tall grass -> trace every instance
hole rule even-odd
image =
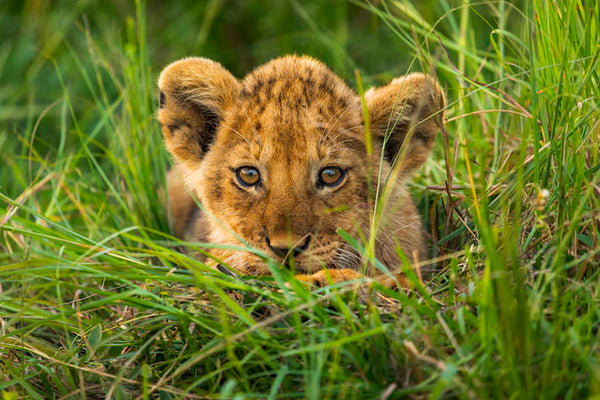
[[[414,5],[407,1],[338,3],[252,2],[230,6],[221,1],[164,7],[159,3],[60,3],[49,9],[35,2],[3,6],[0,24],[7,38],[0,45],[0,388],[3,398],[360,398],[591,398],[600,396],[600,284],[600,200],[599,4],[578,0],[526,2],[522,7],[506,1],[482,2],[434,0]],[[414,69],[438,75],[448,94],[447,120],[433,157],[415,178],[412,189],[431,236],[431,253],[437,268],[434,277],[411,292],[376,289],[365,298],[345,284],[310,291],[278,268],[274,277],[228,277],[176,251],[165,216],[164,173],[169,164],[155,119],[155,78],[160,67],[173,59],[193,53],[211,56],[241,75],[253,64],[292,50],[318,55],[352,83],[355,68],[369,85]],[[256,42],[244,42],[244,33],[255,32]]]

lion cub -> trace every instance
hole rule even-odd
[[[374,274],[376,269],[366,264],[364,257],[337,233],[341,229],[360,240],[367,240],[373,234],[375,256],[392,271],[402,264],[398,255],[401,250],[413,262],[426,254],[420,217],[405,186],[410,175],[428,158],[442,118],[444,95],[436,80],[418,73],[394,79],[389,85],[369,90],[365,95],[366,113],[359,96],[321,62],[305,56],[287,56],[270,61],[239,81],[217,62],[202,58],[184,58],[166,67],[159,77],[160,105],[158,115],[166,145],[178,164],[168,174],[169,193],[176,234],[189,240],[232,246],[236,248],[209,248],[206,262],[216,267],[221,264],[246,275],[269,274],[265,256],[297,271],[305,281],[322,284]],[[374,213],[376,198],[386,197],[385,208]],[[186,188],[196,196],[203,208],[199,209]],[[374,215],[378,224],[372,224]]]

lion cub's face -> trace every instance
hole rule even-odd
[[[161,90],[159,118],[168,148],[186,172],[186,183],[195,192],[206,211],[202,218],[207,227],[205,240],[216,244],[237,245],[244,243],[296,270],[310,272],[324,267],[358,269],[362,258],[336,234],[340,228],[355,236],[368,235],[373,193],[369,195],[368,180],[376,184],[381,170],[384,180],[409,131],[411,140],[406,141],[400,176],[404,176],[425,160],[430,150],[435,132],[434,118],[421,122],[441,107],[442,98],[436,83],[422,75],[414,75],[369,93],[367,98],[374,149],[371,158],[367,156],[361,99],[323,64],[307,57],[284,57],[264,65],[239,82],[218,64],[205,59],[193,58],[181,60],[167,67],[162,73],[159,84]],[[269,273],[263,259],[251,252],[242,250],[216,249],[210,252],[215,258],[245,274]],[[416,214],[399,178],[395,194],[402,203],[389,212],[393,214]],[[402,222],[406,225],[414,225],[411,231],[417,250],[422,247],[419,221],[412,216]],[[398,240],[390,240],[390,247],[394,247]]]

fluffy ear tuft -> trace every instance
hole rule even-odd
[[[445,106],[445,95],[436,80],[421,73],[414,73],[395,79],[387,85],[382,87],[369,90],[365,95],[370,119],[373,137],[380,140],[386,160],[391,163],[398,159],[404,172],[410,173],[424,163],[429,156],[440,125],[443,120],[443,110]]]
[[[189,168],[193,168],[204,156],[213,140],[224,113],[234,101],[239,92],[239,83],[236,78],[218,63],[204,58],[184,58],[169,65],[162,71],[158,83],[160,89],[158,119],[160,121],[167,148],[180,163]]]

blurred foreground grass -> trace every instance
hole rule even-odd
[[[215,1],[203,2],[33,1],[0,3],[0,392],[7,398],[314,398],[580,398],[600,396],[599,308],[600,218],[599,4],[580,0],[519,2],[399,1],[361,2],[321,1]],[[282,271],[273,278],[230,279],[173,250],[164,210],[164,173],[169,163],[154,116],[157,74],[166,63],[187,55],[201,55],[220,61],[239,77],[273,57],[292,52],[316,55],[354,86],[355,68],[368,84],[379,84],[408,71],[421,70],[437,75],[448,91],[448,122],[432,157],[411,185],[431,237],[431,257],[437,257],[435,277],[410,293],[377,291],[372,302],[362,302],[346,284],[309,292]]]

